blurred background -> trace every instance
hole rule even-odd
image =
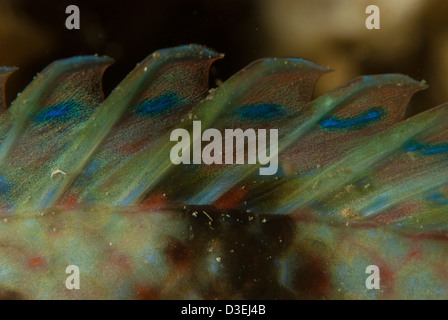
[[[20,71],[11,76],[7,86],[6,98],[8,103],[31,81],[33,76],[54,60],[78,55],[93,54],[107,55],[115,59],[116,63],[106,71],[104,85],[106,94],[141,60],[157,49],[183,44],[194,43],[203,44],[227,55],[224,59],[214,64],[211,71],[211,85],[224,80],[255,59],[267,56],[280,56],[301,57],[332,68],[334,72],[323,77],[316,88],[316,96],[361,74],[394,73],[404,73],[418,80],[426,80],[430,88],[416,95],[410,105],[409,115],[448,101],[448,1],[442,0],[215,0],[116,1],[82,0],[0,0],[0,66],[20,66]],[[73,3],[80,8],[81,30],[66,30],[65,25],[65,8]],[[369,30],[365,29],[366,7],[374,3],[380,7],[381,30]]]

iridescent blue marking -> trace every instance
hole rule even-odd
[[[67,102],[60,103],[42,110],[35,115],[34,120],[37,122],[45,122],[59,120],[65,121],[66,120],[77,118],[81,115],[80,110],[84,109],[78,105],[76,101],[69,101]]]
[[[372,76],[365,76],[363,77],[364,83],[369,84],[367,83],[372,83],[374,79],[374,77]]]
[[[387,112],[384,108],[380,107],[373,107],[354,117],[344,118],[337,116],[332,117],[325,119],[321,122],[320,127],[326,130],[358,130],[377,122],[381,120],[385,117]]]
[[[420,143],[413,141],[406,145],[404,149],[405,149],[405,152],[412,152],[417,151],[418,153],[419,154],[424,156],[429,155],[435,155],[448,153],[448,144],[426,144]]]
[[[134,109],[136,113],[141,115],[153,117],[157,117],[171,112],[177,109],[186,103],[186,101],[180,97],[175,93],[169,92],[152,99],[146,99]]]
[[[10,209],[10,205],[4,205],[8,203],[10,204],[12,199],[11,194],[11,193],[13,186],[8,180],[8,177],[4,175],[0,177],[0,199],[2,199],[3,204],[3,208],[4,210],[8,210]]]
[[[447,196],[442,193],[438,192],[435,192],[426,197],[429,201],[437,205],[448,205],[448,200]]]
[[[405,152],[411,152],[416,151],[420,149],[420,146],[417,144],[410,144],[406,145],[404,149],[405,149]]]
[[[40,208],[47,208],[50,203],[52,202],[55,195],[57,191],[57,189],[53,189],[44,196],[44,198],[41,203]]]
[[[12,186],[11,185],[9,182],[7,182],[6,176],[2,176],[1,178],[0,176],[0,194],[5,194],[9,192]]]
[[[6,75],[12,72],[17,70],[16,68],[12,67],[0,67],[0,75],[2,75],[2,76],[6,74]]]
[[[123,201],[121,205],[125,206],[130,204],[133,200],[137,198],[137,197],[140,193],[142,189],[142,186],[138,186],[140,187],[137,187],[132,190],[132,194],[130,195],[124,200]]]
[[[286,117],[290,113],[286,109],[281,106],[277,104],[261,103],[253,104],[244,106],[238,109],[239,117],[243,120],[258,121],[273,120]]]
[[[85,170],[84,175],[86,177],[92,177],[95,172],[99,168],[100,164],[100,162],[98,161],[92,161],[87,167]]]
[[[381,195],[371,204],[365,209],[360,213],[364,216],[368,216],[375,213],[382,211],[390,202],[390,197],[387,195]]]
[[[163,266],[164,261],[164,257],[163,256],[159,251],[155,250],[149,250],[147,254],[143,260],[152,265],[158,265]]]

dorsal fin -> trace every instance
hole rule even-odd
[[[360,77],[336,89],[331,91],[316,99],[300,112],[290,116],[282,123],[284,134],[279,137],[278,149],[280,162],[284,159],[283,154],[289,155],[295,153],[296,160],[299,172],[303,170],[311,170],[305,166],[307,156],[315,160],[323,155],[327,158],[336,153],[335,161],[349,150],[359,144],[363,140],[358,140],[363,133],[349,133],[349,137],[342,131],[337,143],[325,145],[319,145],[320,150],[313,150],[313,141],[320,135],[326,134],[320,126],[326,119],[330,119],[338,112],[353,113],[358,114],[371,110],[372,106],[382,105],[385,113],[390,113],[391,117],[385,117],[379,123],[375,123],[372,132],[364,133],[368,137],[383,131],[401,119],[405,106],[413,93],[424,88],[422,84],[402,75],[379,75],[375,76]],[[204,189],[196,193],[189,203],[202,204],[215,201],[239,182],[248,177],[258,168],[260,164],[248,166],[237,166],[206,181]],[[338,153],[334,151],[339,147],[343,149]],[[361,125],[358,130],[364,130]]]
[[[66,199],[72,199],[76,196],[78,201],[108,202],[111,197],[105,195],[114,194],[109,190],[101,191],[101,186],[106,185],[108,190],[112,185],[119,190],[123,188],[119,183],[115,173],[118,169],[128,165],[126,162],[142,153],[151,153],[158,139],[168,133],[201,100],[205,97],[208,91],[208,74],[211,63],[223,56],[211,50],[198,46],[182,47],[162,51],[152,55],[140,65],[140,72],[151,72],[145,64],[156,56],[158,60],[162,54],[175,59],[167,59],[163,65],[152,71],[154,74],[141,90],[135,94],[134,99],[123,114],[117,124],[89,161],[84,171],[77,179],[72,189],[66,194]]]
[[[8,192],[2,206],[19,208],[31,199],[33,188],[37,181],[51,179],[54,158],[65,150],[74,133],[90,116],[103,99],[101,80],[104,69],[113,62],[110,58],[91,56],[84,56],[57,61],[45,68],[25,89],[14,101],[6,113],[3,125],[5,137],[0,147],[0,173],[2,177],[2,183],[9,185]],[[43,180],[41,175],[46,175]]]
[[[114,127],[119,122],[129,109],[141,100],[148,85],[157,83],[161,73],[167,66],[189,60],[208,60],[216,56],[214,52],[199,46],[190,45],[171,49],[161,50],[149,56],[144,62],[140,64],[118,85],[108,97],[95,111],[92,115],[80,128],[72,138],[70,144],[65,151],[54,160],[53,169],[36,176],[36,182],[28,192],[23,193],[20,203],[25,203],[25,208],[45,208],[58,202],[85,167],[97,149],[104,141]],[[65,172],[54,178],[52,172]]]
[[[370,76],[358,77],[341,87],[355,88],[363,83],[374,82],[376,78],[381,77],[383,82],[379,82],[376,87],[366,91],[362,94],[343,104],[321,120],[317,126],[309,133],[296,142],[281,156],[281,160],[290,163],[301,172],[313,170],[318,166],[324,166],[337,161],[351,149],[358,145],[367,138],[372,137],[391,127],[404,119],[404,115],[410,98],[418,91],[426,88],[426,85],[401,75]],[[342,89],[335,89],[335,94]]]
[[[400,232],[412,232],[418,230],[418,232],[437,232],[446,233],[448,230],[448,183],[441,187],[432,189],[428,191],[413,195],[402,202],[370,218],[365,219],[368,220],[377,221],[380,223],[393,223]]]
[[[376,167],[380,165],[383,160],[404,146],[415,137],[440,127],[448,115],[448,105],[444,105],[417,115],[370,139],[360,146],[356,148],[338,162],[325,168],[320,172],[311,176],[293,178],[261,198],[253,202],[252,206],[261,212],[283,213],[290,212],[306,206],[314,205],[329,195],[340,189],[370,172]],[[277,201],[269,201],[273,199]]]
[[[62,113],[68,112],[67,118],[78,110],[78,106],[71,106],[64,109],[65,103],[72,101],[78,103],[85,102],[89,102],[93,97],[97,98],[97,92],[102,92],[101,83],[94,85],[94,83],[86,80],[102,74],[105,67],[111,63],[111,59],[92,56],[80,57],[57,61],[53,63],[46,68],[39,74],[34,79],[14,101],[8,111],[6,116],[11,125],[7,138],[2,144],[0,148],[0,164],[4,161],[10,150],[21,136],[33,119],[39,121],[50,121],[55,118],[60,117]],[[85,73],[92,73],[91,77]]]
[[[249,99],[249,95],[255,97],[252,93],[251,89],[260,88],[274,90],[284,85],[286,80],[298,74],[311,73],[312,82],[316,75],[326,71],[326,69],[307,61],[295,59],[291,62],[287,59],[268,59],[254,62],[232,77],[225,82],[194,108],[190,115],[186,117],[178,124],[177,128],[183,128],[189,131],[192,137],[192,121],[200,120],[203,128],[218,126],[227,114],[235,115],[234,111],[241,107],[241,99]],[[151,152],[143,153],[133,158],[121,168],[119,172],[114,173],[115,178],[122,179],[124,184],[117,183],[112,191],[111,199],[115,199],[116,204],[138,204],[146,195],[151,190],[163,179],[167,179],[175,166],[170,161],[170,151],[174,143],[170,141],[169,133],[158,141],[158,146]],[[295,100],[298,104],[303,103],[304,97],[310,97],[309,87]],[[283,81],[279,82],[273,81],[273,76]],[[280,96],[277,100],[281,101],[286,98]],[[194,136],[192,140],[201,138]]]
[[[57,62],[45,69],[16,100],[5,116],[8,133],[0,148],[4,159],[0,166],[3,171],[0,182],[6,191],[1,204],[7,208],[14,204],[14,209],[41,209],[68,201],[101,203],[107,205],[138,205],[150,193],[162,191],[170,196],[169,200],[201,205],[214,203],[227,192],[253,181],[262,187],[251,185],[243,201],[250,200],[251,208],[270,213],[284,213],[317,204],[337,208],[328,198],[351,182],[370,174],[374,168],[405,144],[422,137],[423,131],[435,126],[445,114],[444,105],[396,125],[402,119],[408,101],[413,94],[426,86],[405,76],[396,74],[359,77],[311,101],[314,84],[328,69],[302,59],[261,59],[246,67],[204,98],[208,89],[208,70],[212,62],[221,56],[202,46],[191,45],[157,51],[137,66],[102,103],[101,76],[110,59],[94,57],[75,58]],[[169,140],[173,128],[185,128],[194,142],[202,139],[192,134],[192,123],[200,119],[202,128],[279,129],[278,155],[285,171],[275,177],[259,178],[256,172],[262,164],[248,165],[176,166],[171,163],[170,152],[175,142]],[[260,198],[266,186],[274,190]],[[424,141],[416,145],[424,149]]]
[[[289,128],[283,128],[282,125],[291,115],[301,113],[304,107],[311,99],[315,84],[320,77],[330,70],[303,59],[286,59],[265,59],[256,61],[245,69],[268,69],[276,65],[277,71],[272,73],[267,73],[261,77],[254,77],[252,81],[247,84],[245,92],[239,96],[233,98],[229,103],[227,109],[223,110],[218,121],[210,126],[224,133],[225,129],[240,129],[244,131],[248,129],[252,130],[277,128],[282,133]],[[188,165],[177,168],[176,172],[168,176],[163,183],[157,190],[159,194],[165,194],[170,200],[189,202],[192,197],[208,185],[213,178],[228,170],[232,165],[225,164],[226,150],[222,149],[222,164],[210,164],[206,166]],[[225,146],[224,134],[220,145]],[[208,143],[202,142],[203,146]]]
[[[362,184],[368,184],[368,188],[355,197],[335,199],[328,204],[337,214],[344,210],[355,213],[361,217],[369,217],[388,214],[389,220],[381,217],[374,217],[376,219],[392,221],[397,218],[403,218],[389,212],[398,210],[396,206],[406,206],[411,207],[408,203],[419,204],[420,209],[426,201],[436,204],[443,204],[443,199],[435,196],[444,193],[435,191],[448,184],[448,124],[443,121],[434,123],[434,126],[416,136],[391,156],[386,159],[367,177],[361,178]],[[415,215],[421,209],[407,210],[407,215]],[[446,105],[438,108],[448,107]]]

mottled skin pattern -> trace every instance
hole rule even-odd
[[[387,227],[370,227],[310,221],[295,221],[293,217],[251,214],[235,210],[218,210],[211,207],[188,207],[184,209],[157,211],[138,210],[60,210],[38,217],[10,218],[0,223],[2,298],[25,299],[429,299],[446,299],[448,289],[447,266],[447,236],[401,234]],[[81,272],[81,290],[66,290],[65,285],[67,265],[78,265]],[[367,265],[377,265],[381,272],[381,290],[368,290],[365,286]]]
[[[359,77],[311,101],[314,83],[329,70],[303,59],[269,58],[254,62],[213,90],[208,91],[208,70],[212,62],[223,56],[204,47],[192,45],[156,51],[136,67],[105,100],[102,93],[101,76],[112,60],[104,57],[79,57],[55,62],[35,78],[0,118],[0,299],[443,299],[448,298],[447,212],[448,204],[448,105],[442,105],[404,121],[405,108],[412,95],[426,86],[405,76],[396,74]],[[258,176],[259,165],[202,165],[174,166],[170,160],[170,133],[173,128],[191,129],[194,120],[201,120],[203,128],[279,128],[279,169],[274,176]],[[80,290],[68,290],[65,285],[68,265],[76,265],[80,271]],[[366,267],[377,265],[380,271],[380,289],[366,289]],[[14,69],[0,68],[1,86]]]

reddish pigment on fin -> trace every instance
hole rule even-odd
[[[46,263],[46,260],[42,257],[37,256],[35,257],[28,258],[28,263],[29,267],[34,268],[45,267]]]

